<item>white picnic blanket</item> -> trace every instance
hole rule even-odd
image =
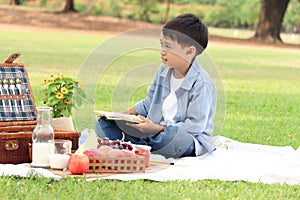
[[[291,185],[296,184],[300,184],[300,147],[296,150],[289,146],[282,147],[245,143],[240,142],[221,136],[216,136],[215,138],[217,142],[217,150],[213,153],[197,157],[188,157],[175,160],[175,164],[158,170],[149,170],[145,173],[123,174],[116,174],[100,178],[110,179],[127,180],[146,179],[158,181],[179,180],[193,180],[214,179],[232,181],[240,180],[258,183],[258,182],[270,184],[277,183],[286,183]],[[38,174],[47,177],[52,177],[59,179],[63,177],[53,174],[49,171],[45,169],[31,168],[24,165],[10,165],[0,164],[0,175],[11,175],[26,176],[30,174]]]

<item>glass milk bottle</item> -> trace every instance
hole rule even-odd
[[[54,149],[54,131],[50,123],[51,122],[51,118],[50,111],[53,109],[50,107],[37,107],[38,116],[37,117],[37,125],[33,131],[32,136],[32,161],[31,166],[34,167],[38,167],[49,168],[50,166],[49,159],[49,155],[53,153]]]

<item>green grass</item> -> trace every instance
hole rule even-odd
[[[272,49],[264,47],[232,47],[228,44],[223,46],[211,45],[206,51],[219,70],[225,90],[226,102],[226,113],[221,135],[244,142],[256,143],[281,146],[286,145],[296,148],[300,146],[299,114],[300,100],[300,51],[285,49]],[[55,181],[51,179],[7,177],[0,177],[0,187],[3,188],[0,199],[110,199],[295,199],[299,198],[300,185],[293,186],[276,184],[272,185],[239,181],[234,182],[220,181],[216,180],[159,182],[138,180],[134,181],[99,180],[90,182],[84,179],[73,179],[68,178],[61,181]],[[110,37],[94,34],[36,30],[9,30],[0,28],[0,59],[4,61],[10,53],[18,51],[24,55],[17,60],[26,64],[28,70],[36,104],[41,105],[39,94],[43,79],[53,73],[61,72],[75,77],[86,57],[102,42]],[[159,51],[142,51],[126,55],[115,61],[98,81],[96,97],[96,108],[111,109],[111,96],[116,85],[128,71],[126,67],[138,65],[146,58],[155,62],[160,59]],[[129,102],[131,104],[142,98],[148,85],[142,85],[137,88]],[[82,124],[89,113],[82,115]],[[114,51],[112,46],[106,53]]]
[[[30,178],[26,179],[14,177],[2,177],[0,180],[0,185],[6,188],[1,195],[1,199],[20,199],[21,197],[25,200],[30,199],[81,199],[120,199],[124,200],[137,199],[170,199],[174,200],[213,199],[279,199],[277,200],[296,199],[299,197],[299,186],[279,185],[280,184],[269,185],[258,183],[256,184],[239,181],[235,182],[227,182],[215,180],[191,181],[172,181],[164,183],[144,180],[130,181],[107,180],[89,181],[82,179],[76,179],[66,178],[60,181],[56,181],[49,179]]]
[[[300,106],[299,98],[300,92],[299,86],[300,82],[300,62],[299,51],[292,51],[285,49],[251,48],[241,48],[233,47],[229,48],[221,47],[219,48],[211,48],[209,51],[211,56],[217,64],[222,75],[225,90],[226,100],[226,121],[224,125],[222,134],[234,139],[245,142],[258,143],[272,145],[289,145],[295,148],[299,147],[300,143],[299,127],[300,121],[298,110]]]

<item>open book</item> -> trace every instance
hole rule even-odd
[[[97,110],[93,110],[93,114],[94,113],[98,115],[102,115],[108,120],[118,120],[130,122],[136,123],[140,123],[144,121],[139,117],[135,115],[126,114],[118,112],[110,112]]]

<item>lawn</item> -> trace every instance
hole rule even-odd
[[[282,146],[287,145],[296,148],[300,147],[300,118],[298,113],[300,106],[300,51],[289,49],[258,46],[239,46],[227,44],[222,45],[212,42],[207,50],[207,55],[211,60],[217,71],[222,78],[219,83],[224,88],[225,102],[225,114],[219,128],[218,134],[243,142]],[[300,186],[279,185],[279,184],[270,185],[258,183],[250,183],[241,181],[231,182],[214,180],[192,181],[175,181],[162,183],[158,182],[140,180],[125,182],[109,180],[88,181],[84,179],[65,179],[61,181],[32,177],[27,179],[15,177],[0,177],[0,187],[6,189],[2,191],[0,199],[90,199],[94,198],[99,199],[298,199],[300,192]],[[89,56],[105,41],[110,40],[112,36],[101,34],[40,29],[0,28],[0,59],[4,61],[9,54],[18,51],[23,55],[17,60],[26,64],[37,106],[42,104],[40,96],[43,80],[52,73],[63,73],[70,76],[76,77]],[[134,93],[130,96],[126,105],[132,104],[145,94],[148,82],[152,79],[147,70],[142,73],[136,72],[141,77],[147,77],[146,81],[137,83],[138,79],[132,82],[123,80],[133,74],[136,65],[140,69],[145,69],[143,65],[151,63],[151,69],[160,61],[159,49],[145,49],[137,51],[132,51],[114,60],[97,79],[93,79],[96,91],[90,99],[91,102],[95,101],[95,109],[112,109],[112,98],[120,88],[115,85],[127,85],[134,88]],[[91,112],[87,111],[80,116],[77,127],[91,126],[88,119],[95,119]],[[108,57],[113,52],[118,50],[112,47],[105,52]],[[89,83],[84,87],[89,88]]]

